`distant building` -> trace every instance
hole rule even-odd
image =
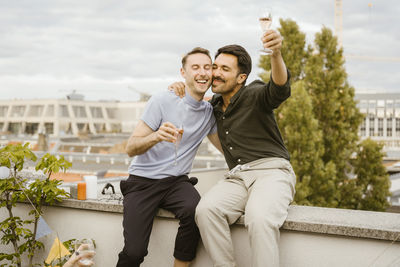
[[[368,138],[369,137],[384,144],[384,150],[400,150],[400,93],[383,93],[381,94],[356,94],[355,97],[358,102],[358,106],[360,110],[365,116],[365,117],[359,129],[359,134],[362,139]]]
[[[34,135],[42,133],[55,137],[67,135],[78,135],[82,133],[88,134],[111,133],[130,133],[136,124],[145,106],[146,102],[129,102],[107,101],[85,101],[82,95],[76,94],[71,94],[65,99],[40,99],[26,100],[22,99],[6,100],[0,100],[0,132],[10,134],[29,134]]]

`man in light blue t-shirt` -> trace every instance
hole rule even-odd
[[[212,62],[208,50],[201,48],[195,48],[183,57],[181,72],[186,84],[186,95],[183,99],[177,96],[172,92],[168,91],[152,97],[149,101],[139,122],[128,141],[126,149],[129,156],[135,156],[129,167],[129,178],[121,183],[121,190],[124,196],[124,210],[123,221],[125,246],[119,256],[117,267],[130,267],[139,266],[147,254],[147,248],[152,227],[153,220],[159,207],[172,211],[181,222],[176,237],[174,255],[175,259],[174,266],[189,266],[190,261],[194,259],[200,235],[194,219],[195,209],[201,197],[187,176],[191,169],[195,155],[203,139],[207,136],[218,149],[222,151],[217,134],[216,123],[211,104],[203,100],[204,94],[211,85],[212,73]]]

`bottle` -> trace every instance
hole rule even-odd
[[[97,176],[84,176],[83,179],[85,181],[86,185],[86,199],[97,199]]]
[[[86,183],[84,182],[79,182],[77,188],[78,186],[77,191],[77,199],[80,200],[86,200]]]

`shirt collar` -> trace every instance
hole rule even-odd
[[[214,95],[211,101],[212,106],[218,110],[220,110],[222,111],[223,104],[223,100],[222,95],[218,94],[214,94]],[[230,100],[230,104],[235,104],[233,103],[237,100],[244,90],[244,87],[246,86],[243,85]]]
[[[221,95],[219,94],[214,94],[211,100],[210,101],[211,105],[215,108],[222,107],[223,99]]]
[[[230,104],[234,104],[235,101],[239,98],[241,94],[244,90],[245,85],[244,85],[235,93],[236,94],[232,96],[230,100]]]
[[[199,108],[201,106],[202,102],[202,100],[198,101],[192,97],[188,91],[186,89],[185,94],[184,99],[183,97],[184,103],[185,103],[194,108]]]

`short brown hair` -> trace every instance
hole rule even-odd
[[[209,50],[199,47],[195,47],[189,52],[184,55],[182,59],[182,66],[184,69],[186,62],[186,61],[189,55],[195,54],[199,53],[207,55],[210,59],[211,60],[212,60],[210,54]]]
[[[243,73],[247,75],[247,77],[250,73],[252,68],[252,61],[250,56],[246,50],[242,46],[238,45],[229,45],[219,48],[215,56],[216,59],[218,55],[223,54],[229,54],[234,56],[237,58],[238,66],[240,72],[238,73]]]

